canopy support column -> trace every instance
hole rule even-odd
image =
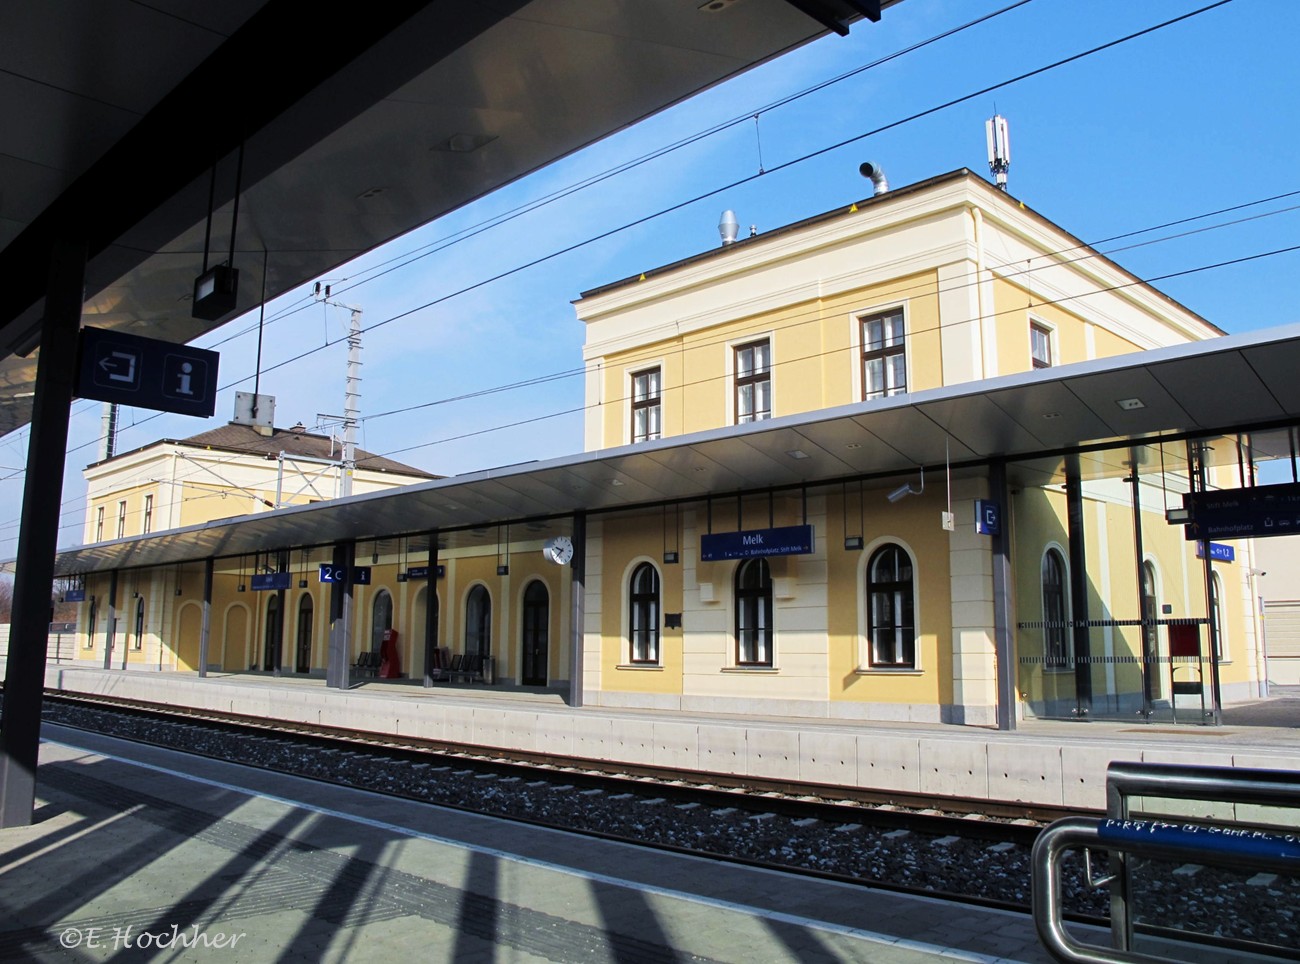
[[[350,672],[353,626],[353,571],[355,564],[355,542],[350,540],[335,545],[332,560],[335,573],[343,576],[331,584],[329,652],[327,670],[327,686],[345,691],[350,688]]]
[[[17,551],[3,715],[0,719],[0,829],[32,824],[53,581],[71,404],[76,374],[76,355],[82,311],[86,252],[85,243],[60,239],[51,248],[24,487],[23,510]]]
[[[206,678],[208,669],[210,650],[212,600],[215,560],[211,557],[205,560],[204,567],[203,596],[198,658],[199,662],[198,672],[199,678]]]
[[[570,641],[570,706],[577,707],[583,706],[584,659],[585,589],[585,574],[587,539],[586,512],[578,512],[573,515],[572,536],[574,551],[572,559]]]

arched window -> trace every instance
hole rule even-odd
[[[773,662],[772,633],[772,585],[769,566],[764,558],[745,560],[736,571],[735,586],[737,664],[744,666],[771,666]]]
[[[1214,655],[1216,661],[1227,660],[1229,652],[1225,635],[1225,623],[1222,617],[1223,601],[1223,588],[1222,579],[1216,571],[1211,577],[1210,588],[1210,616],[1214,630],[1214,638],[1217,644]]]
[[[1155,570],[1152,562],[1146,561],[1142,566],[1143,613],[1146,620],[1143,627],[1144,643],[1148,654],[1154,656],[1158,649],[1158,627],[1155,621],[1160,617],[1157,591]]]
[[[1143,605],[1141,611],[1144,621],[1142,629],[1144,673],[1146,677],[1147,694],[1152,698],[1161,698],[1163,690],[1164,673],[1160,670],[1160,632],[1157,620],[1161,617],[1161,608],[1159,600],[1157,579],[1154,564],[1149,561],[1144,561],[1141,568]]]
[[[312,598],[309,593],[305,593],[301,596],[298,611],[297,638],[295,668],[298,673],[306,673],[310,671],[312,654],[313,630],[313,619],[314,611]]]
[[[1044,630],[1044,659],[1046,668],[1065,668],[1069,666],[1069,634],[1067,626],[1069,615],[1068,611],[1064,560],[1060,552],[1054,548],[1049,548],[1043,556],[1041,577],[1042,587]]]
[[[143,596],[138,596],[136,599],[133,646],[134,650],[141,650],[143,646],[143,638],[145,611],[145,601]]]
[[[263,669],[268,670],[275,670],[279,662],[280,657],[278,644],[281,637],[282,623],[280,616],[280,602],[278,593],[270,595],[267,601],[265,617]]]
[[[895,544],[886,544],[875,551],[867,566],[867,585],[870,650],[870,666],[884,668],[915,668],[914,576],[910,557],[902,547]]]
[[[371,627],[372,633],[371,652],[379,652],[382,645],[384,632],[393,626],[393,602],[391,594],[386,589],[380,589],[375,596],[372,606],[372,616]]]
[[[531,686],[545,685],[547,681],[549,661],[549,629],[550,619],[549,592],[543,580],[536,579],[528,584],[522,599],[521,641],[522,663],[522,684]]]
[[[629,625],[630,659],[631,663],[659,663],[659,574],[650,562],[643,562],[634,569],[629,583]]]
[[[484,585],[476,585],[469,592],[466,602],[465,654],[488,656],[491,651],[491,603],[490,594]]]

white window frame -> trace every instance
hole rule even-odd
[[[726,341],[723,347],[725,352],[724,367],[725,420],[723,424],[729,426],[736,426],[735,393],[735,363],[736,349],[766,339],[769,344],[769,377],[772,417],[776,417],[777,409],[777,388],[775,373],[777,365],[775,328],[762,331],[757,331],[737,336]]]
[[[778,649],[776,579],[769,557],[757,557],[739,560],[728,575],[730,590],[730,624],[729,629],[730,643],[727,664],[733,670],[739,672],[772,672],[778,669],[777,656]],[[737,631],[740,613],[740,600],[738,592],[738,580],[741,568],[747,563],[762,561],[767,564],[770,590],[769,601],[770,607],[770,618],[768,627],[768,658],[766,662],[740,662],[740,638]]]
[[[665,392],[664,377],[665,367],[661,359],[624,369],[624,440],[627,445],[653,440],[652,438],[642,439],[635,438],[633,431],[634,412],[636,411],[635,400],[635,378],[657,370],[659,377],[659,389],[657,398],[659,413],[659,432],[654,438],[664,438],[664,402]]]
[[[632,559],[625,568],[621,578],[620,651],[619,669],[654,670],[663,669],[664,623],[664,574],[662,566],[649,556],[641,555]],[[657,659],[653,661],[634,661],[632,657],[631,622],[631,581],[633,574],[643,564],[648,564],[655,570],[658,580],[658,614]]]
[[[127,500],[119,500],[118,505],[117,533],[116,538],[120,539],[124,538],[125,534],[127,511]]]
[[[1056,325],[1039,316],[1030,314],[1028,328],[1030,370],[1043,370],[1035,365],[1033,350],[1033,333],[1035,328],[1041,329],[1048,335],[1048,348],[1050,356],[1049,363],[1046,368],[1058,367],[1061,363],[1058,340],[1058,330]]]
[[[868,317],[900,310],[903,315],[905,373],[910,392],[913,385],[913,367],[912,334],[909,298],[853,309],[849,312],[847,322],[850,332],[852,401],[863,402],[865,390],[863,363],[864,344],[862,336],[863,320]]]

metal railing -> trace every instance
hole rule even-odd
[[[1042,945],[1059,961],[1081,964],[1155,964],[1178,959],[1134,952],[1129,859],[1133,857],[1214,865],[1243,871],[1272,871],[1294,876],[1300,872],[1300,832],[1278,832],[1237,823],[1217,823],[1131,818],[1132,799],[1139,797],[1300,808],[1300,773],[1275,770],[1126,763],[1111,763],[1107,775],[1107,818],[1070,817],[1054,822],[1039,835],[1032,852],[1031,887],[1035,923]],[[1080,942],[1066,931],[1063,920],[1061,864],[1066,852],[1083,850],[1086,882],[1092,888],[1110,884],[1112,948]],[[1110,874],[1104,878],[1092,877],[1091,853],[1095,849],[1110,853]]]

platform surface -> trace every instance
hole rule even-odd
[[[849,961],[900,964],[940,961],[1046,963],[1027,917],[723,864],[527,827],[208,760],[47,725],[41,751],[37,819],[31,827],[0,830],[0,959],[45,961],[155,960],[268,962],[333,961],[794,962]]]

